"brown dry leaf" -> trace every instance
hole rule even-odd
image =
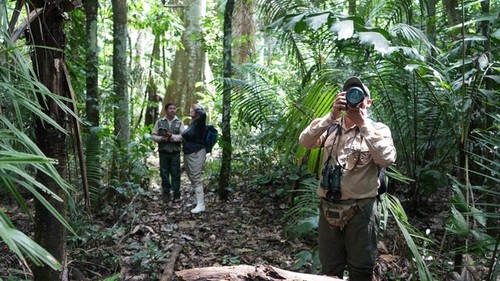
[[[396,261],[398,258],[397,256],[384,254],[379,256],[379,257],[385,261],[389,263]]]
[[[141,226],[140,224],[138,225],[136,225],[130,233],[130,234],[134,234],[138,232],[140,230]]]

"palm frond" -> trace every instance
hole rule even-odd
[[[300,188],[290,191],[294,199],[293,206],[286,211],[282,219],[286,224],[285,231],[285,235],[291,239],[309,233],[313,230],[317,229],[318,225],[318,211],[319,199],[316,193],[317,185],[318,181],[313,178],[305,178],[300,181]]]
[[[24,265],[28,268],[24,255],[25,255],[37,265],[41,266],[45,264],[56,270],[61,270],[62,266],[52,255],[36,243],[23,233],[17,230],[13,225],[5,214],[5,213],[0,210],[0,236],[12,252],[13,252],[22,260]]]
[[[0,111],[0,146],[2,150],[0,157],[0,169],[1,187],[7,191],[7,196],[13,196],[25,212],[30,213],[29,209],[19,189],[24,188],[45,206],[53,216],[57,218],[64,226],[74,233],[67,221],[57,212],[44,196],[47,194],[57,200],[61,200],[55,193],[35,179],[33,175],[37,173],[45,174],[50,178],[65,192],[73,191],[73,187],[61,177],[54,166],[54,159],[48,159],[32,140],[28,134],[32,133],[32,120],[38,119],[56,128],[62,132],[67,133],[65,129],[60,126],[42,110],[41,103],[51,100],[69,114],[76,116],[67,106],[71,101],[53,94],[41,83],[37,80],[31,64],[27,59],[29,50],[22,45],[16,46],[12,41],[6,29],[7,25],[0,25],[0,35],[4,48],[0,52],[2,56],[0,63]],[[37,265],[46,264],[55,269],[60,269],[60,266],[47,251],[43,249],[25,235],[14,228],[4,213],[0,213],[0,235],[19,259],[25,263],[25,257],[29,258]],[[5,9],[6,2],[2,2],[1,9]]]
[[[433,280],[433,277],[428,267],[423,258],[423,255],[419,251],[418,247],[414,240],[415,239],[426,242],[432,244],[433,242],[422,235],[409,223],[408,218],[401,204],[397,198],[389,194],[388,194],[382,198],[387,200],[388,209],[391,213],[399,228],[405,240],[412,257],[410,261],[415,264],[418,271],[418,275],[420,280]]]
[[[102,182],[103,174],[101,156],[101,148],[100,135],[97,128],[91,128],[86,135],[86,159],[87,172],[89,187],[89,192],[90,202],[92,207],[98,207],[102,203],[101,201],[102,195],[105,190],[103,187],[103,180]]]

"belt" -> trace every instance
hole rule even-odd
[[[365,205],[373,199],[376,197],[372,197],[360,199],[341,200],[332,199],[324,197],[321,197],[321,199],[330,203],[346,205],[350,205],[358,203],[358,204],[361,207]]]

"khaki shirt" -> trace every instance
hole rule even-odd
[[[344,167],[341,182],[341,200],[361,199],[365,198],[374,197],[378,194],[378,188],[380,184],[378,177],[378,171],[380,167],[387,167],[394,163],[396,159],[396,150],[394,146],[390,130],[386,125],[378,122],[369,122],[358,129],[355,126],[347,129],[343,119],[333,120],[330,113],[322,118],[315,119],[308,127],[304,129],[299,138],[299,143],[306,148],[310,149],[320,147],[324,144],[323,161],[322,169],[331,153],[331,158],[330,162],[334,167],[337,162]],[[332,131],[326,140],[327,130],[332,123],[341,123],[342,128],[340,136],[337,136],[337,130]],[[322,188],[319,184],[317,192],[320,197],[326,197],[326,190]]]

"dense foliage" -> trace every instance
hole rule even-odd
[[[445,1],[349,1],[340,5],[334,1],[257,1],[259,31],[254,36],[255,52],[248,63],[233,66],[234,77],[227,80],[232,89],[233,170],[232,193],[243,187],[256,190],[271,189],[273,195],[288,199],[289,206],[282,220],[287,238],[314,241],[317,216],[315,191],[320,151],[300,148],[296,141],[302,129],[314,118],[327,113],[346,76],[358,75],[369,85],[374,102],[371,118],[383,121],[391,128],[398,153],[397,165],[389,169],[390,191],[384,199],[384,230],[389,224],[398,225],[407,248],[402,251],[411,255],[412,273],[421,280],[439,279],[442,274],[477,274],[481,280],[495,280],[498,275],[498,214],[500,190],[499,82],[499,51],[500,32],[498,26],[499,1],[461,1],[455,9],[450,9]],[[99,166],[87,169],[100,185],[90,191],[94,205],[118,208],[148,188],[151,171],[145,161],[152,153],[154,145],[148,138],[149,128],[143,125],[143,109],[151,105],[145,94],[149,76],[160,86],[160,94],[165,94],[171,65],[183,26],[176,11],[148,1],[132,1],[129,8],[130,22],[129,79],[132,137],[125,147],[115,146],[113,128],[113,104],[111,13],[110,3],[101,3],[99,11],[99,67],[100,125],[94,129],[100,140]],[[49,174],[74,196],[70,203],[72,225],[77,233],[69,242],[75,247],[88,237],[79,232],[97,233],[90,222],[80,216],[83,205],[81,192],[71,188],[81,180],[79,169],[72,163],[72,179],[61,179],[54,170],[51,159],[45,158],[32,140],[32,117],[36,116],[50,122],[51,118],[40,111],[33,95],[42,94],[48,99],[58,99],[35,80],[28,59],[29,50],[21,41],[13,42],[7,20],[13,13],[13,3],[0,3],[2,54],[0,88],[0,195],[14,198],[27,214],[31,213],[26,199],[32,196],[43,201],[42,192],[49,191],[33,177],[38,172]],[[212,122],[218,124],[221,109],[222,73],[221,3],[209,2],[210,12],[204,24],[209,63],[215,74],[216,95],[200,94],[200,100],[210,108]],[[83,114],[85,102],[84,31],[81,24],[86,19],[81,9],[69,14],[67,59],[77,97],[76,103]],[[45,263],[60,269],[58,262],[53,260],[25,234],[16,229],[0,207],[0,237],[28,268],[26,257],[36,263]],[[431,199],[446,193],[444,228],[430,233],[430,228],[413,227],[421,211],[434,203]],[[315,248],[298,253],[297,269],[310,262],[316,270]],[[117,181],[110,172],[115,160],[129,172],[125,180]],[[152,60],[151,41],[161,37],[163,61]],[[219,162],[213,161],[206,172],[210,181],[217,177]],[[477,271],[460,271],[460,261]],[[66,101],[59,101],[61,108],[67,108]],[[100,235],[112,235],[113,230],[107,230]],[[155,255],[154,246],[148,255]]]

